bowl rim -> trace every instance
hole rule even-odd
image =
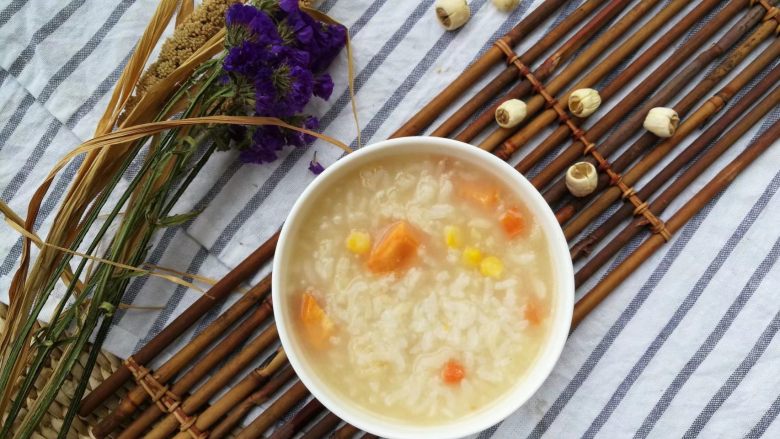
[[[442,439],[453,439],[480,432],[500,422],[524,405],[539,388],[551,373],[560,356],[569,333],[574,302],[574,275],[567,242],[553,212],[542,196],[521,173],[495,155],[471,145],[451,139],[425,136],[416,136],[384,140],[364,147],[342,158],[330,166],[305,188],[293,205],[281,230],[272,266],[272,300],[277,330],[289,362],[300,379],[313,396],[340,418],[356,427],[381,437],[408,439],[435,437]],[[317,194],[343,174],[370,161],[388,154],[392,155],[400,153],[442,154],[475,163],[484,169],[492,171],[512,188],[515,195],[523,198],[546,234],[550,255],[553,262],[555,288],[554,311],[549,337],[530,370],[510,389],[486,407],[455,421],[442,424],[415,425],[402,423],[377,415],[342,396],[335,395],[310,373],[303,359],[298,356],[293,338],[288,331],[284,308],[285,300],[283,295],[284,267],[292,240],[289,236],[301,220],[301,215]]]

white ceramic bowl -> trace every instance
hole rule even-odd
[[[275,318],[280,338],[292,366],[303,383],[320,402],[339,417],[357,427],[381,437],[404,439],[430,438],[445,439],[462,437],[488,428],[506,418],[524,404],[537,390],[551,372],[562,350],[569,331],[573,308],[574,291],[573,270],[567,243],[553,213],[538,191],[518,172],[509,165],[492,154],[470,145],[449,139],[433,137],[405,137],[379,142],[352,153],[329,167],[309,185],[294,205],[282,229],[273,264],[272,296]],[[295,262],[289,260],[296,237],[296,232],[312,202],[334,187],[342,177],[357,168],[394,156],[427,155],[432,154],[453,157],[485,170],[506,184],[534,215],[547,239],[554,268],[555,291],[553,303],[551,333],[530,371],[502,396],[484,408],[457,420],[435,425],[412,425],[377,416],[346,399],[332,393],[306,361],[302,353],[303,346],[294,339],[289,328],[290,296],[285,287],[286,267]]]

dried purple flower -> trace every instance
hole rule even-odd
[[[285,24],[289,27],[292,34],[294,34],[296,40],[302,44],[307,45],[311,44],[315,34],[314,26],[318,23],[307,14],[301,12],[297,0],[280,0],[280,9],[286,13]]]
[[[226,12],[226,25],[229,27],[233,26],[248,25],[260,11],[255,7],[239,3],[235,3],[230,6]]]
[[[318,127],[318,119],[301,114],[313,95],[326,100],[332,95],[334,85],[331,76],[323,72],[346,44],[346,30],[342,26],[322,23],[300,10],[298,0],[279,0],[278,5],[269,0],[258,7],[238,4],[231,6],[225,15],[228,31],[223,68],[230,81],[220,81],[219,86],[232,89],[225,92],[232,100],[236,112],[244,114],[253,110],[255,115],[281,118],[289,123],[313,130]],[[301,147],[311,144],[315,140],[314,136],[270,126],[244,130],[243,139],[237,138],[242,135],[240,130],[231,130],[230,137],[243,149],[240,155],[242,161],[250,163],[263,163],[275,160],[279,151],[287,145]]]
[[[313,88],[313,95],[326,100],[328,100],[333,90],[334,85],[331,77],[327,74],[322,74],[314,79]]]
[[[316,158],[316,150],[311,161],[310,162],[308,169],[313,173],[317,175],[321,174],[325,169],[323,165],[318,162]]]
[[[276,25],[270,17],[262,11],[258,11],[258,13],[249,24],[249,28],[252,34],[253,41],[260,45],[271,44],[282,44],[282,39],[278,32]]]
[[[299,147],[303,147],[311,144],[317,139],[313,136],[299,131],[291,130],[286,130],[286,140],[288,145]],[[312,116],[307,116],[301,125],[303,128],[314,131],[319,127],[319,123],[318,119]]]
[[[311,68],[315,73],[319,73],[327,69],[346,44],[346,28],[339,25],[331,25],[320,23],[316,23],[320,30],[315,33],[314,41],[312,42],[310,52],[316,56],[312,61]]]
[[[241,152],[240,156],[241,162],[259,164],[271,162],[277,159],[277,152],[283,149],[286,143],[284,134],[282,129],[275,126],[259,126],[254,132],[252,136],[252,144]]]
[[[292,116],[301,112],[313,95],[313,89],[314,79],[311,71],[299,66],[293,66],[289,71],[287,79],[287,88],[283,96],[278,100],[277,113],[282,116]]]

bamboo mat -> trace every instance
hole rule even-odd
[[[48,411],[42,420],[33,436],[33,439],[56,439],[60,430],[74,391],[78,382],[82,379],[87,356],[85,351],[77,362]],[[89,428],[111,412],[126,394],[129,388],[127,384],[99,407],[86,419],[75,418],[67,435],[67,439],[90,439]],[[96,364],[88,378],[86,395],[90,392],[117,369],[121,363],[121,359],[107,352],[101,350],[97,358]],[[63,349],[55,348],[48,364],[46,364],[30,395],[30,399],[37,398],[37,390],[41,388],[52,372],[52,361],[59,360]],[[4,330],[8,306],[0,302],[0,333]],[[26,407],[17,418],[20,422],[26,412]],[[236,428],[228,438],[232,438],[239,432]]]
[[[81,356],[46,414],[37,429],[34,438],[56,438],[58,434],[77,383],[82,379],[84,370],[83,366],[86,361],[87,355],[85,351]],[[122,396],[126,393],[127,389],[123,388],[119,393],[109,400],[97,410],[87,419],[75,419],[68,434],[67,439],[89,438],[88,428],[90,424],[106,414],[116,406]],[[95,388],[99,383],[110,375],[121,363],[121,359],[111,354],[100,351],[96,364],[88,378],[87,393]],[[41,388],[52,372],[52,361],[59,359],[63,349],[55,348],[49,362],[45,367],[39,378],[35,383],[35,388],[31,393],[31,398],[37,397],[37,390]],[[0,302],[0,328],[4,328],[8,307]],[[23,410],[17,418],[21,420],[27,409]]]

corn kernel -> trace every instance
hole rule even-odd
[[[482,259],[482,255],[480,250],[473,247],[468,246],[464,249],[462,259],[465,264],[469,266],[475,267],[479,266],[480,262]]]
[[[482,275],[495,278],[499,278],[503,272],[504,267],[502,261],[498,258],[494,256],[489,256],[481,260],[480,266],[480,271]]]
[[[445,226],[444,231],[445,244],[451,248],[459,248],[462,243],[462,234],[460,229],[456,226]]]
[[[356,254],[364,254],[371,250],[371,238],[369,234],[365,232],[352,230],[346,240],[346,246],[349,251]]]

